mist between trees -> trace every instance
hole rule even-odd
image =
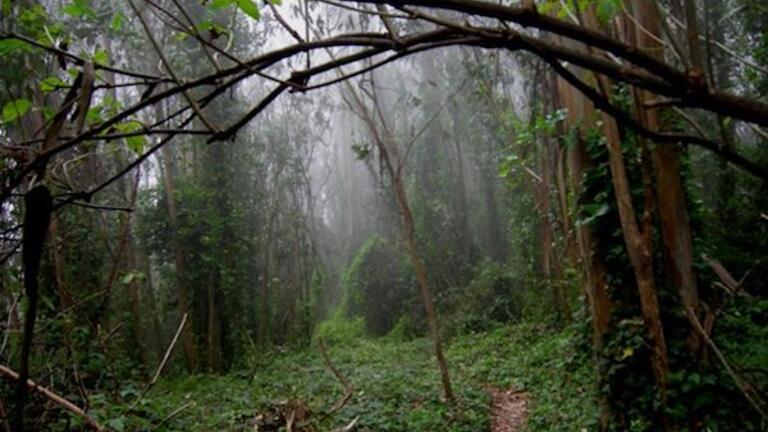
[[[760,431],[768,427],[768,302],[763,274],[768,268],[768,9],[759,0],[419,1],[92,0],[36,1],[3,1],[0,30],[1,273],[0,427],[7,431],[54,430],[520,431],[524,430],[677,431]]]

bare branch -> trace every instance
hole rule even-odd
[[[90,430],[99,432],[103,430],[101,426],[81,408],[59,395],[29,379],[26,381],[29,390],[37,393],[71,413],[83,419],[86,425]],[[19,381],[19,374],[5,366],[0,365],[0,374],[14,381]]]

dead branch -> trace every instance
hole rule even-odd
[[[333,432],[349,432],[355,429],[356,426],[359,421],[360,416],[357,416],[349,423],[345,426],[340,428],[335,429]]]
[[[701,256],[719,278],[721,282],[717,282],[714,284],[724,289],[728,294],[733,295],[739,294],[747,297],[751,297],[749,294],[741,290],[743,284],[746,279],[751,273],[754,267],[758,265],[760,261],[757,262],[748,270],[744,274],[739,280],[736,280],[729,271],[725,268],[721,262],[706,255]]]
[[[185,313],[182,318],[178,328],[161,361],[152,378],[147,384],[143,391],[129,407],[125,411],[126,413],[131,412],[150,390],[158,380],[160,375],[164,369],[169,359],[174,347],[175,347],[186,323],[188,315]]]
[[[722,353],[704,328],[693,310],[689,308],[686,312],[691,318],[694,329],[704,340],[710,347],[722,364],[727,373],[728,373],[744,396],[764,420],[768,420],[768,414],[765,401],[760,398],[753,385],[740,376],[730,364],[723,353]]]
[[[325,363],[337,379],[343,386],[345,390],[343,395],[325,415],[327,417],[342,408],[351,398],[353,394],[353,389],[349,383],[340,373],[332,363],[327,353],[323,340],[319,338],[318,344]]]
[[[27,379],[27,385],[30,390],[41,395],[60,406],[71,413],[82,418],[85,422],[88,428],[93,431],[102,431],[103,429],[100,425],[81,408],[50,390],[36,383],[32,379]],[[18,382],[19,376],[16,372],[5,366],[0,365],[0,373],[7,378]]]
[[[191,401],[176,409],[158,423],[152,430],[159,430],[161,426],[165,424],[173,418],[185,410],[192,407],[196,405],[196,401]]]

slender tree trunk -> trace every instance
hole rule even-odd
[[[457,191],[459,232],[458,241],[460,250],[464,253],[471,252],[470,238],[466,192],[464,165],[463,153],[461,143],[458,135],[454,134],[453,138],[457,161]]]
[[[139,350],[137,358],[141,360],[144,365],[150,365],[151,360],[147,344],[147,335],[144,329],[143,310],[140,292],[143,282],[138,278],[133,278],[127,285],[129,307],[132,318],[131,332],[136,348]],[[136,246],[133,236],[129,236],[126,245],[126,268],[135,271],[138,267],[135,250]]]
[[[488,246],[491,257],[498,262],[503,262],[506,258],[506,243],[501,224],[501,219],[496,201],[495,186],[496,179],[491,170],[484,170],[481,181],[484,201],[487,218],[486,233]]]
[[[698,21],[697,14],[697,9],[695,0],[684,0],[685,18],[687,30],[687,36],[692,73],[699,75],[702,79],[705,71],[704,69],[703,54],[700,46]],[[640,2],[637,0],[633,0],[633,12],[638,13],[637,7],[642,7],[642,9],[653,9],[653,16],[658,17],[656,8],[646,2]],[[647,30],[655,36],[661,37],[660,31],[657,32],[657,24],[652,22],[648,22],[654,26]],[[654,41],[653,45],[658,47],[658,43]],[[650,39],[646,33],[645,39]],[[643,22],[637,21],[643,25]],[[638,41],[642,40],[638,38]]]
[[[551,209],[549,199],[550,171],[547,151],[548,147],[547,142],[543,147],[540,159],[540,172],[541,182],[532,181],[532,185],[539,215],[542,269],[544,276],[552,291],[553,299],[563,322],[567,324],[571,322],[571,312],[564,286],[561,279],[560,264],[554,249],[554,234],[550,215]]]
[[[455,399],[452,388],[447,365],[443,352],[438,324],[438,320],[424,264],[417,250],[414,221],[407,198],[404,184],[400,176],[395,176],[392,180],[399,206],[401,210],[404,232],[408,248],[409,255],[416,275],[425,309],[439,369],[445,397],[452,403]]]
[[[142,269],[145,274],[145,289],[147,301],[145,303],[149,309],[149,314],[151,325],[150,335],[146,336],[151,342],[153,362],[158,361],[162,357],[164,347],[161,342],[162,334],[159,318],[161,315],[156,298],[152,272],[152,268],[149,257],[138,248],[136,248],[137,266]]]
[[[365,122],[374,141],[389,175],[402,218],[403,233],[407,244],[408,253],[415,272],[426,314],[445,398],[452,404],[455,400],[446,359],[443,352],[437,314],[429,283],[425,266],[418,252],[415,234],[415,226],[404,183],[400,169],[404,162],[400,156],[396,146],[391,146],[380,136],[378,127],[372,116],[354,89],[348,85],[349,91],[355,103],[349,105],[353,110],[357,111]],[[390,158],[390,149],[394,154],[394,158]]]
[[[208,371],[212,373],[216,373],[221,371],[221,340],[220,333],[221,329],[218,311],[216,293],[216,278],[211,274],[207,284],[207,294],[206,303],[207,309],[206,314],[207,318],[206,323],[206,348]]]
[[[66,310],[72,303],[72,299],[70,294],[67,289],[62,272],[62,260],[60,250],[60,239],[58,234],[59,216],[54,214],[50,224],[48,238],[50,239],[49,254],[49,258],[51,263],[52,273],[52,279],[57,292],[59,296],[59,306],[61,310]]]

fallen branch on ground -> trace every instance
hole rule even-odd
[[[168,361],[173,350],[176,345],[189,316],[185,313],[182,318],[177,330],[162,359],[155,373],[142,392],[124,413],[126,414],[131,412],[146,395],[158,380],[160,375]]]
[[[191,401],[176,409],[167,416],[159,423],[152,430],[159,430],[161,426],[165,425],[169,421],[183,411],[196,405],[196,401]]]
[[[356,427],[360,417],[358,416],[353,419],[350,423],[343,427],[335,429],[334,432],[349,432],[355,429],[355,427]]]
[[[29,390],[37,393],[60,406],[71,413],[76,415],[82,418],[89,429],[93,431],[103,431],[102,427],[81,408],[68,400],[46,388],[37,384],[32,380],[28,378],[27,383]],[[5,366],[0,365],[0,374],[8,378],[17,382],[19,379],[19,375],[14,371]]]
[[[344,386],[345,390],[344,394],[325,415],[329,416],[343,407],[351,398],[353,394],[353,389],[346,379],[344,378],[331,362],[322,339],[318,339],[319,347],[324,360],[327,366],[338,380]]]

